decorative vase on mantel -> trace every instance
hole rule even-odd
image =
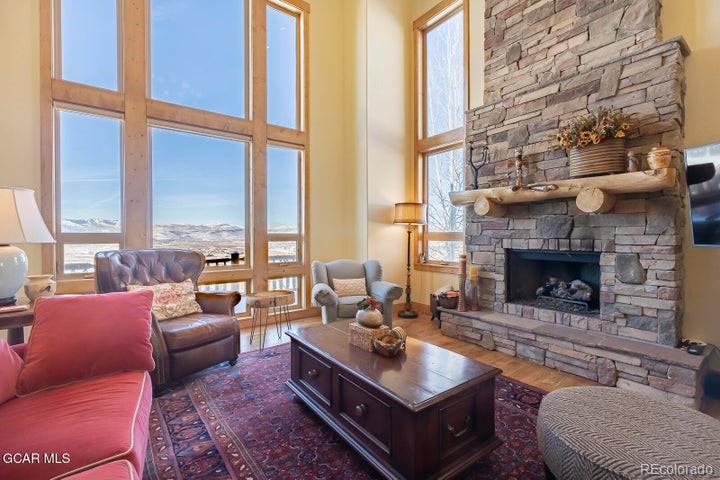
[[[593,144],[582,147],[573,147],[569,153],[569,173],[572,178],[621,173],[626,172],[625,145],[625,138],[614,138],[607,139],[597,144]]]

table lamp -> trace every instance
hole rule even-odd
[[[427,207],[425,203],[408,202],[406,203],[399,203],[395,204],[394,224],[401,224],[407,226],[407,263],[406,298],[404,310],[400,311],[398,315],[402,318],[417,318],[418,313],[412,310],[411,299],[411,242],[412,226],[426,225],[426,215]]]
[[[33,190],[17,188],[0,188],[0,306],[14,304],[16,300],[15,295],[24,284],[28,268],[28,261],[27,256],[23,250],[10,244],[41,243],[51,243],[55,242],[42,218],[35,199]]]

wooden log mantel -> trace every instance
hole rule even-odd
[[[576,198],[583,192],[582,198],[585,204],[591,191],[595,197],[605,197],[612,199],[614,195],[623,194],[653,192],[673,188],[675,184],[677,171],[673,168],[660,169],[618,174],[537,183],[515,190],[511,186],[451,192],[450,197],[453,206],[465,206],[474,205],[476,213],[480,215],[502,216],[503,209],[498,207],[503,205],[525,203],[535,203],[554,199],[571,198]],[[612,200],[598,202],[596,214],[606,211]],[[582,210],[587,211],[585,206]]]

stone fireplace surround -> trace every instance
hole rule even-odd
[[[497,350],[605,384],[644,392],[650,395],[699,407],[709,350],[704,356],[692,356],[675,347],[680,339],[683,306],[682,291],[682,246],[685,211],[685,194],[682,155],[684,108],[684,58],[689,52],[682,38],[661,42],[659,20],[660,0],[487,0],[485,18],[485,105],[466,114],[467,147],[488,144],[493,160],[481,170],[480,187],[509,183],[514,150],[520,146],[528,166],[527,183],[568,178],[566,153],[553,149],[548,137],[570,119],[601,106],[611,106],[633,115],[639,124],[639,135],[627,140],[627,147],[642,155],[657,144],[673,148],[673,166],[678,169],[678,185],[669,191],[621,196],[610,213],[590,215],[579,212],[573,200],[509,206],[504,218],[481,217],[466,209],[466,248],[470,262],[481,269],[482,310],[474,312],[443,311],[441,317],[443,334],[485,345],[493,342]],[[510,302],[507,296],[507,251],[598,252],[600,257],[599,313],[590,315],[570,314]]]

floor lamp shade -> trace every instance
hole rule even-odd
[[[32,190],[15,188],[0,188],[0,304],[14,303],[15,299],[15,294],[23,285],[27,272],[27,257],[24,251],[9,244],[24,243],[55,243],[40,213]]]
[[[406,203],[395,203],[395,209],[394,222],[395,224],[418,225],[426,225],[427,205],[423,203],[408,202]]]

